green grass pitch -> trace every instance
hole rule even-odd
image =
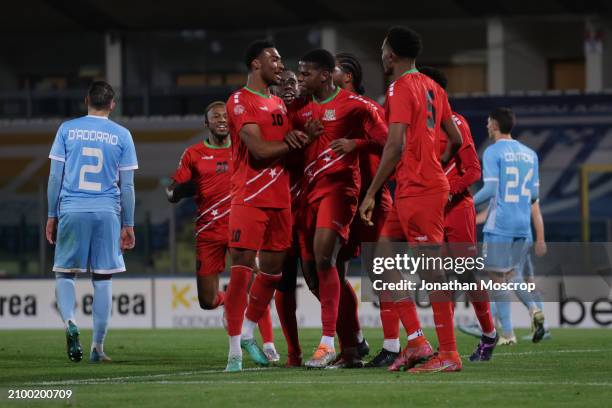
[[[464,358],[464,370],[459,373],[428,374],[388,373],[384,369],[328,370],[284,369],[280,368],[256,369],[245,356],[245,371],[237,374],[223,373],[227,349],[227,340],[223,330],[111,330],[104,348],[114,360],[113,364],[94,365],[87,362],[91,331],[82,330],[81,340],[86,351],[83,362],[72,363],[66,358],[63,331],[45,330],[22,330],[0,331],[0,406],[45,406],[122,407],[139,406],[184,407],[242,406],[247,407],[288,407],[311,406],[323,407],[454,406],[494,407],[559,406],[605,406],[612,401],[612,330],[553,329],[553,339],[536,345],[524,340],[515,346],[498,348],[492,361],[485,363],[471,363],[466,359],[478,340],[457,332],[459,350]],[[72,389],[73,395],[69,400],[8,400],[8,389]],[[300,330],[305,357],[312,353],[321,332],[315,329]],[[364,331],[374,353],[382,343],[381,330],[369,329]],[[276,344],[284,358],[286,349],[281,333],[276,330]],[[428,338],[435,340],[435,334],[428,329]],[[519,330],[519,337],[527,332]]]

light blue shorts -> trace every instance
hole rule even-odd
[[[529,243],[527,239],[522,237],[511,237],[485,232],[484,236],[483,253],[485,270],[493,272],[506,273],[514,270],[518,273],[522,272],[529,248]]]
[[[111,212],[73,212],[60,214],[58,228],[53,271],[66,273],[87,272],[102,274],[108,274],[126,271],[120,244],[120,238],[121,224],[119,215]]]

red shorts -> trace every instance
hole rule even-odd
[[[394,203],[391,211],[388,214],[384,224],[380,233],[380,237],[384,237],[390,240],[395,241],[404,241],[404,233],[401,226],[397,213],[396,208]]]
[[[445,211],[444,228],[445,240],[448,244],[448,254],[455,256],[476,256],[477,252],[476,245],[477,238],[476,233],[476,213],[475,208],[472,202],[465,202],[461,201],[453,205],[452,207],[448,206]]]
[[[257,251],[261,250],[266,251],[285,251],[291,246],[291,212],[290,208],[279,209],[275,208],[260,208],[251,206],[231,204],[229,223],[229,247],[247,249]]]
[[[313,242],[316,229],[323,228],[334,230],[346,243],[349,237],[350,226],[357,209],[357,197],[339,192],[331,192],[303,209],[301,218],[302,223],[299,227],[298,237],[303,260],[312,260],[314,257]]]
[[[227,240],[203,241],[198,240],[196,243],[197,266],[197,270],[196,272],[198,276],[209,276],[221,273],[225,270],[226,264],[226,254],[228,246]]]
[[[448,198],[448,192],[442,192],[427,195],[411,197],[402,197],[396,198],[395,205],[398,220],[403,234],[402,238],[408,242],[421,243],[437,243],[442,244],[444,241],[444,211]],[[397,232],[397,226],[394,227],[390,225],[389,228],[384,227],[385,233],[393,232],[395,235]],[[387,222],[394,222],[393,217],[388,217]]]
[[[360,255],[361,242],[377,242],[382,230],[385,225],[387,217],[391,213],[388,211],[384,211],[381,206],[376,206],[372,214],[372,218],[373,226],[366,225],[358,214],[356,214],[350,227],[350,231],[348,241],[342,248],[338,257],[341,259],[349,259]]]

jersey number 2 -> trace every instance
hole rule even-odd
[[[86,181],[85,176],[87,173],[94,174],[100,173],[103,167],[103,153],[101,149],[97,148],[83,147],[82,151],[82,155],[97,158],[97,163],[94,165],[83,165],[80,170],[79,179],[79,189],[84,190],[100,192],[101,190],[101,183],[95,182]]]

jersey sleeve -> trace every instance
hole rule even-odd
[[[234,128],[239,132],[244,125],[251,123],[258,123],[259,116],[258,118],[259,113],[250,102],[243,97],[237,96],[239,97],[233,96],[233,102],[229,104],[228,109],[228,116],[230,116],[230,120],[234,123]]]
[[[369,105],[365,105],[362,117],[363,127],[365,131],[365,140],[357,140],[357,151],[364,151],[381,155],[388,136],[388,127],[375,108]]]
[[[175,172],[172,178],[176,183],[181,184],[188,182],[192,179],[192,163],[191,156],[188,149],[186,149],[181,156],[178,167]]]
[[[136,152],[135,147],[131,133],[128,131],[125,138],[125,143],[120,160],[119,165],[119,171],[123,171],[134,170],[138,169],[138,164]]]
[[[403,88],[396,80],[389,88],[387,95],[387,101],[386,105],[388,121],[390,123],[402,123],[410,125],[412,121],[413,113],[413,97],[409,94],[409,90]]]
[[[461,133],[463,139],[463,143],[460,149],[457,153],[457,159],[458,164],[463,171],[459,177],[454,177],[449,180],[451,190],[451,194],[457,194],[462,192],[469,188],[474,183],[480,179],[481,175],[481,166],[474,145],[469,127],[466,122],[453,115],[453,119],[458,127]]]
[[[64,130],[64,126],[61,124],[57,132],[53,143],[51,149],[49,156],[50,159],[62,162],[65,162],[66,158],[66,150]]]
[[[531,201],[534,202],[539,199],[539,187],[540,183],[539,176],[539,167],[538,158],[536,154],[534,152],[534,168],[533,166],[534,171],[533,182],[531,188]]]
[[[483,157],[483,181],[485,182],[490,181],[499,182],[499,167],[498,158],[494,150],[490,147],[485,150]]]

